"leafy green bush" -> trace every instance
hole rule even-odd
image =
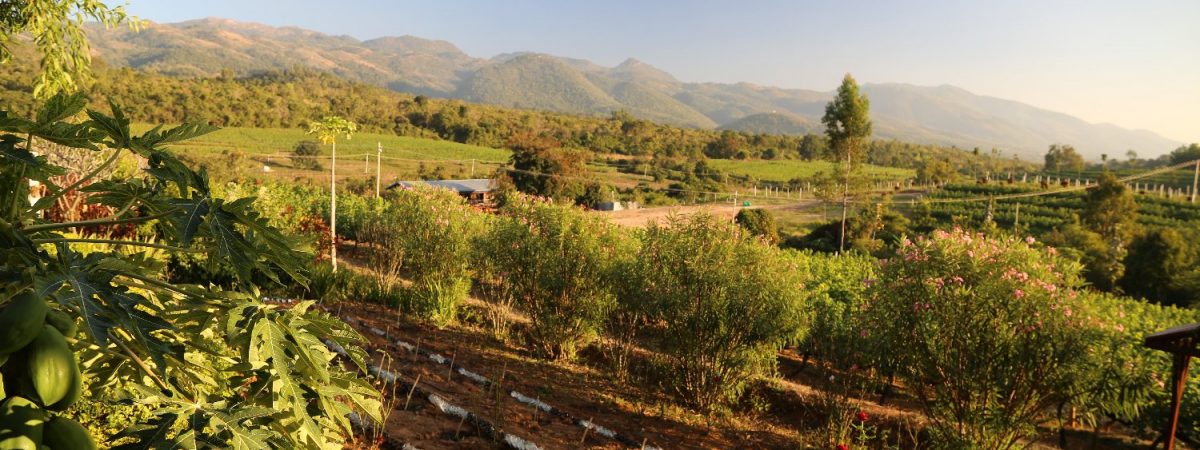
[[[753,209],[741,209],[735,217],[736,223],[744,228],[753,235],[760,237],[772,244],[778,243],[780,239],[774,216],[767,210],[759,208]]]
[[[929,239],[920,239],[915,243],[904,241],[898,255],[882,266],[880,280],[871,290],[871,303],[865,309],[864,340],[872,344],[865,347],[882,349],[883,367],[894,371],[921,401],[936,436],[949,446],[997,449],[1018,447],[1018,442],[1034,435],[1039,414],[1071,393],[1074,374],[1086,363],[1088,343],[1092,336],[1081,315],[1084,310],[1075,290],[1081,285],[1077,266],[1016,238],[991,238],[957,229],[951,232],[935,231]]]
[[[304,169],[321,170],[322,166],[317,157],[320,153],[320,146],[316,141],[308,140],[302,140],[293,148],[291,157],[293,166]]]
[[[869,363],[863,353],[864,347],[862,336],[864,328],[861,322],[861,312],[868,303],[867,289],[875,280],[877,259],[860,253],[851,253],[840,256],[814,252],[804,254],[802,259],[807,273],[807,281],[803,284],[807,295],[807,306],[812,312],[812,323],[810,332],[800,346],[803,351],[814,353],[837,369],[844,370],[855,364],[866,367]]]
[[[775,368],[775,353],[779,348],[802,338],[808,323],[800,265],[796,259],[785,257],[784,251],[761,242],[730,221],[705,214],[697,214],[689,218],[671,217],[665,226],[654,224],[646,229],[633,273],[636,288],[623,303],[631,305],[649,305],[652,340],[666,356],[674,378],[672,386],[688,404],[705,409],[737,399],[751,376],[770,373]]]
[[[482,262],[500,288],[500,294],[529,315],[532,321],[529,338],[538,353],[556,359],[569,359],[599,335],[607,314],[615,302],[612,286],[619,259],[631,256],[631,241],[611,224],[576,207],[560,206],[519,195],[513,195],[503,210],[504,215],[480,243],[488,259]]]
[[[1167,418],[1169,402],[1167,384],[1170,380],[1171,357],[1168,353],[1147,348],[1143,343],[1144,336],[1175,326],[1200,322],[1200,311],[1159,305],[1103,293],[1085,292],[1083,302],[1087,308],[1084,314],[1088,324],[1095,332],[1091,342],[1087,364],[1076,373],[1076,385],[1069,402],[1084,413],[1084,421],[1098,427],[1108,417],[1132,423],[1137,430],[1160,430]],[[1185,407],[1180,412],[1180,434],[1200,439],[1200,409]],[[1188,382],[1183,402],[1186,406],[1200,404],[1200,379],[1193,377]]]
[[[374,205],[363,217],[364,239],[371,254],[372,269],[384,280],[383,285],[390,289],[400,277],[407,277],[412,282],[406,293],[407,306],[419,316],[442,327],[456,320],[458,307],[467,296],[471,283],[471,269],[472,241],[481,233],[484,223],[476,212],[457,194],[449,190],[428,188],[400,190],[390,194],[384,204]]]

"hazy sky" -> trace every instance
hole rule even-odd
[[[403,34],[450,41],[472,56],[487,57],[514,51],[534,51],[591,60],[612,67],[630,56],[665,70],[684,81],[747,82],[781,87],[832,90],[846,71],[866,83],[899,82],[926,85],[952,84],[980,94],[1007,98],[1066,113],[1091,121],[1152,130],[1174,140],[1200,143],[1200,0],[1156,1],[851,1],[559,0],[490,1],[242,0],[130,0],[129,12],[155,22],[173,22],[211,16],[276,25],[291,25],[364,39]]]

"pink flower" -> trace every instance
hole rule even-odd
[[[1020,289],[1015,289],[1013,294],[1014,298],[1015,298],[1019,299],[1024,297],[1025,293]]]
[[[1024,239],[1026,243],[1031,245],[1035,243],[1036,242],[1034,238],[1032,236],[1028,236]]]
[[[861,329],[859,334],[861,338],[865,338],[869,336],[869,331],[865,329]]]

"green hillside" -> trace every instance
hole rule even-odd
[[[637,117],[657,122],[671,124],[701,128],[712,128],[717,126],[716,122],[675,99],[641,82],[622,82],[615,85],[610,92],[613,98],[623,104],[626,110]]]
[[[755,133],[800,135],[810,133],[820,133],[823,129],[822,125],[813,120],[792,114],[778,113],[761,113],[744,117],[721,127],[721,129],[725,129]]]
[[[477,71],[461,89],[461,96],[470,101],[517,107],[587,114],[608,112],[621,108],[621,104],[612,98],[600,88],[594,85],[582,74],[556,58],[532,54],[518,56],[506,62],[485,67]]]

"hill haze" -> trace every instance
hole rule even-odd
[[[386,37],[364,41],[292,27],[276,27],[215,18],[168,24],[150,24],[142,31],[91,29],[94,53],[109,63],[181,77],[214,76],[225,70],[241,75],[300,66],[326,71],[351,80],[380,85],[397,91],[490,104],[584,114],[606,114],[623,109],[638,117],[663,123],[701,128],[719,128],[767,133],[788,134],[822,131],[819,119],[833,91],[776,88],[746,83],[686,83],[645,62],[629,59],[611,69],[585,60],[533,53],[509,53],[487,59],[470,56],[448,42],[410,36]],[[1124,129],[1110,124],[1093,124],[1074,117],[1014,101],[978,95],[950,85],[932,87],[887,83],[862,86],[870,101],[875,137],[966,148],[998,148],[1026,159],[1039,159],[1050,144],[1069,143],[1090,159],[1099,159],[1101,154],[1122,155],[1131,148],[1146,157],[1166,153],[1181,144],[1149,131]]]

